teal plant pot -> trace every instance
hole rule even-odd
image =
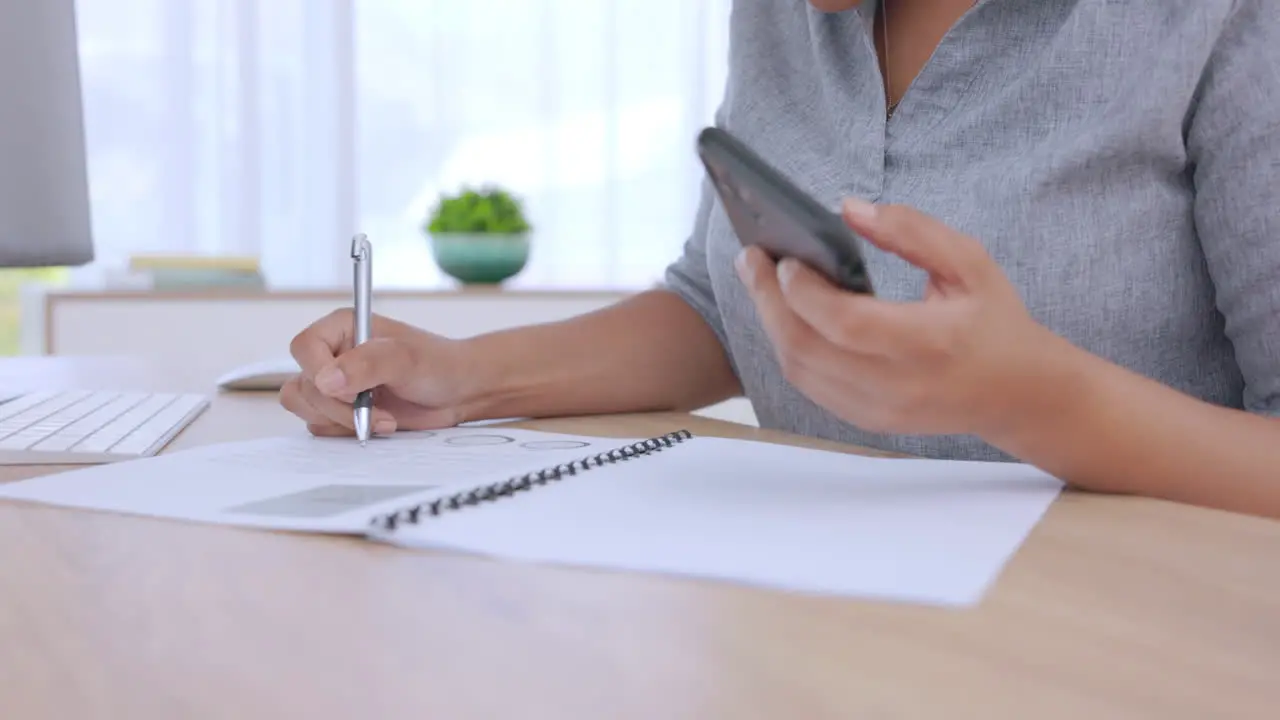
[[[530,242],[527,234],[448,234],[431,234],[433,259],[444,273],[465,284],[499,284],[521,272],[528,261]]]

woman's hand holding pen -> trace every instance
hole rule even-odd
[[[352,403],[358,391],[374,389],[373,434],[385,435],[398,430],[417,430],[449,427],[462,421],[460,406],[467,396],[468,362],[463,356],[463,344],[390,319],[374,316],[369,341],[353,348],[351,310],[341,310],[324,317],[297,335],[289,346],[292,355],[302,372],[283,386],[280,396],[281,405],[307,423],[308,431],[320,436],[349,436],[354,434]]]

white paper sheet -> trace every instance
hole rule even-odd
[[[363,532],[373,515],[394,510],[455,489],[499,481],[605,451],[629,441],[489,427],[467,427],[376,438],[363,448],[352,438],[319,438],[304,434],[238,443],[217,444],[155,457],[91,467],[0,485],[0,497],[82,508],[248,526],[324,532]]]
[[[617,570],[637,570],[714,579],[802,592],[890,599],[931,604],[968,605],[978,601],[1060,491],[1062,483],[1036,469],[1020,464],[877,459],[766,444],[699,437],[651,456],[596,469],[522,495],[433,517],[379,538],[402,546],[445,548],[521,560]]]

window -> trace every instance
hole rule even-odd
[[[710,121],[723,85],[728,0],[490,0],[478,3],[432,0],[78,0],[91,183],[100,265],[120,265],[135,251],[258,254],[271,283],[280,286],[322,286],[348,283],[349,265],[344,253],[353,231],[368,232],[376,247],[375,280],[383,286],[430,287],[445,282],[433,265],[422,225],[437,194],[466,184],[499,183],[523,199],[535,228],[530,265],[512,284],[531,286],[641,286],[658,279],[690,229],[700,171],[691,147],[698,128]]]

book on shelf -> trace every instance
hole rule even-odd
[[[129,258],[127,273],[153,290],[179,290],[213,288],[265,289],[265,280],[257,257],[249,256],[183,254],[138,254]]]

